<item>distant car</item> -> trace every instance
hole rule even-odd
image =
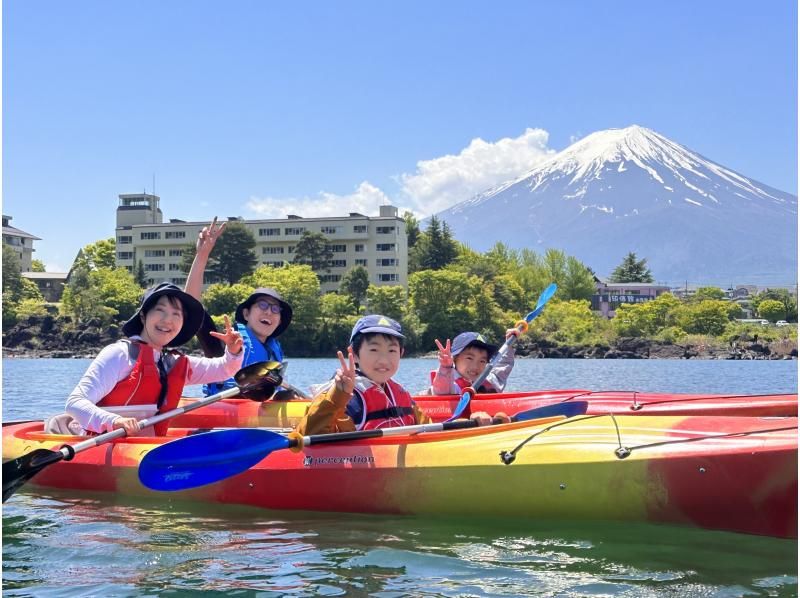
[[[787,321],[783,320],[778,320],[775,325],[779,327],[788,326],[790,325]]]

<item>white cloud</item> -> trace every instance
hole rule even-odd
[[[322,191],[315,196],[295,198],[251,197],[245,206],[254,216],[264,218],[284,218],[289,214],[310,217],[343,216],[350,212],[358,212],[370,216],[377,215],[379,206],[388,203],[397,206],[400,212],[411,211],[419,218],[428,216],[505,182],[518,178],[556,152],[547,147],[549,133],[545,130],[527,128],[523,134],[515,138],[503,138],[492,143],[476,137],[458,155],[448,155],[418,162],[416,172],[393,177],[401,187],[394,198],[368,181],[361,182],[351,194],[343,195]]]
[[[399,177],[405,195],[427,215],[440,211],[497,185],[518,178],[554,153],[547,145],[549,134],[546,130],[527,128],[523,134],[515,138],[504,138],[494,142],[488,142],[476,137],[457,155],[449,155],[417,163],[417,171],[412,174],[404,174]]]
[[[338,195],[333,193],[322,191],[315,197],[289,198],[260,197],[251,197],[245,207],[256,215],[263,218],[284,218],[290,214],[309,217],[345,216],[350,212],[357,212],[369,216],[378,215],[380,205],[389,203],[400,208],[400,213],[409,208],[398,204],[377,187],[366,181],[362,181],[356,188],[353,193],[346,195]]]

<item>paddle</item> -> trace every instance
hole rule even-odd
[[[69,461],[78,453],[127,435],[126,431],[120,428],[109,432],[95,436],[74,445],[64,445],[59,450],[37,449],[18,458],[3,463],[2,476],[2,503],[11,496],[27,481],[47,466],[62,460]],[[238,371],[235,376],[237,387],[231,388],[189,405],[182,407],[139,421],[140,427],[145,428],[182,414],[211,404],[222,399],[240,395],[256,400],[259,396],[261,401],[269,397],[282,382],[279,372],[280,364],[276,362],[258,362]]]
[[[178,439],[154,448],[144,456],[139,466],[139,479],[143,485],[154,490],[173,491],[188,489],[222,480],[247,470],[274,451],[288,449],[300,450],[307,445],[342,442],[374,438],[469,428],[479,426],[478,422],[471,420],[456,421],[350,432],[315,435],[303,437],[296,433],[285,436],[261,429],[247,428],[208,432]],[[585,413],[589,404],[583,401],[568,403],[560,403],[530,410],[515,415],[511,421],[527,421],[532,419],[570,417]]]
[[[476,391],[487,378],[496,364],[503,358],[510,348],[517,340],[517,336],[511,335],[504,343],[498,351],[486,365],[484,369],[471,386],[465,389],[451,417],[446,421],[451,422],[459,417],[469,404]],[[542,311],[546,303],[550,300],[557,290],[557,284],[551,283],[541,294],[533,311],[527,314],[523,320],[519,321],[515,327],[521,333],[528,331],[528,326]]]

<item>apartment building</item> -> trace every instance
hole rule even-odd
[[[3,242],[16,251],[19,256],[21,272],[27,272],[31,271],[32,265],[32,255],[35,250],[33,248],[33,241],[42,239],[10,225],[12,217],[7,215],[2,215],[2,228]]]
[[[290,215],[285,219],[251,220],[228,218],[241,222],[252,232],[256,242],[255,251],[260,265],[279,267],[293,260],[295,247],[304,232],[319,232],[329,239],[333,257],[330,262],[330,272],[321,272],[321,291],[328,292],[338,290],[341,280],[348,270],[356,266],[363,266],[368,270],[370,283],[376,285],[407,285],[408,273],[408,251],[404,220],[400,218],[396,206],[380,205],[378,217],[354,213],[340,217],[312,218]],[[141,260],[151,285],[167,281],[183,286],[187,277],[180,267],[184,248],[195,241],[199,232],[208,222],[187,222],[175,219],[164,223],[158,196],[147,194],[121,194],[119,198],[116,233],[117,265],[133,271]]]

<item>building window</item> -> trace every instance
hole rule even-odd
[[[284,247],[262,247],[262,254],[284,254]]]
[[[342,259],[338,259],[340,260],[329,260],[328,262],[328,266],[334,268],[342,268],[346,267],[346,260]]]
[[[165,238],[168,239],[183,239],[187,236],[185,231],[167,231],[165,234]]]
[[[360,266],[367,267],[368,263],[368,260],[366,259],[355,259],[355,264],[356,266]]]
[[[276,236],[280,235],[280,228],[259,228],[259,236]]]
[[[159,232],[141,232],[140,235],[140,240],[152,240],[161,239],[161,233]]]
[[[165,255],[165,250],[161,249],[157,250],[145,250],[145,258],[160,257],[164,257]]]
[[[144,268],[146,272],[147,271],[165,271],[165,264],[161,263],[163,264],[145,264]]]
[[[135,253],[131,252],[120,251],[116,253],[119,260],[128,260],[133,259]]]
[[[290,244],[287,249],[287,253],[294,253],[295,251],[295,246],[291,246]]]
[[[395,232],[395,226],[378,226],[380,227],[376,227],[376,233],[379,234],[389,234]]]
[[[169,252],[169,256],[172,257],[182,257],[183,253],[183,249],[170,249]]]
[[[328,249],[333,252],[336,253],[346,252],[347,250],[346,245],[344,244],[335,244],[331,245],[326,245],[326,249]]]
[[[333,283],[340,282],[342,276],[338,274],[326,274],[320,276],[320,282],[325,283]]]
[[[354,233],[366,233],[367,231],[367,225],[354,225],[353,230]]]
[[[364,252],[365,250],[365,245],[363,244],[355,244],[354,251],[357,252]]]
[[[376,261],[376,266],[381,267],[389,267],[398,265],[398,260],[394,258],[384,259],[386,258],[377,258]]]
[[[376,246],[376,250],[379,251],[395,251],[395,245],[394,243],[391,243],[387,244],[377,244]]]
[[[169,271],[181,271],[181,267],[180,264],[172,263],[170,264],[169,265]]]
[[[336,234],[340,232],[342,228],[341,226],[322,226],[321,229],[321,233],[324,234]]]
[[[290,235],[295,236],[301,235],[307,230],[303,227],[285,227],[284,230],[284,234],[288,236]]]
[[[396,282],[398,279],[398,275],[395,273],[383,273],[378,275],[379,282]]]
[[[275,268],[279,268],[283,267],[284,263],[283,261],[267,261],[263,264]]]
[[[173,284],[180,286],[183,286],[186,282],[186,278],[184,277],[180,277],[178,278],[173,278],[172,280]]]
[[[117,239],[117,244],[131,244],[132,242],[132,236],[118,236]]]

